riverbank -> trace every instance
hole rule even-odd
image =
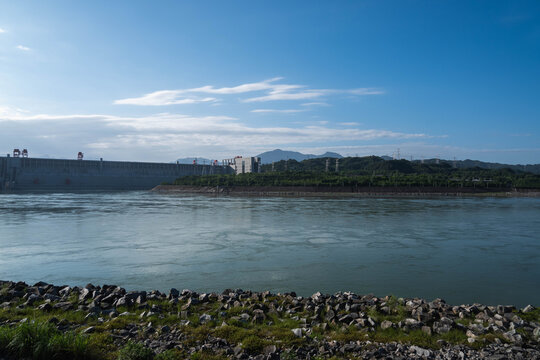
[[[90,284],[83,287],[55,286],[41,282],[31,286],[21,282],[0,281],[0,359],[32,358],[89,359],[287,359],[411,358],[436,359],[481,358],[540,359],[540,310],[529,305],[520,310],[512,306],[487,306],[479,304],[452,306],[439,299],[431,301],[415,298],[379,297],[349,293],[340,293],[332,295],[314,294],[310,297],[298,297],[295,293],[277,294],[237,290],[200,294],[193,291],[171,289],[167,294],[157,291],[129,291],[114,285],[95,286]]]
[[[536,190],[499,188],[462,188],[440,187],[345,187],[303,186],[200,186],[178,185],[160,185],[152,189],[153,192],[168,194],[197,194],[220,195],[247,196],[289,196],[312,197],[414,197],[448,196],[450,197],[469,196],[492,197],[540,197],[540,191]]]

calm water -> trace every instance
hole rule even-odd
[[[179,197],[140,192],[124,193],[25,195],[0,195],[0,279],[34,282],[42,280],[56,284],[84,285],[89,282],[96,284],[117,284],[130,289],[151,289],[188,288],[201,291],[220,291],[226,288],[281,291],[293,291],[307,296],[315,291],[332,292],[343,290],[380,295],[417,296],[430,299],[441,297],[452,303],[511,303],[522,306],[528,303],[540,305],[540,199],[528,198],[502,199],[333,199],[208,197],[204,196]]]

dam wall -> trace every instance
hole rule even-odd
[[[131,190],[145,190],[150,189],[165,182],[172,182],[179,177],[191,175],[226,174],[235,173],[230,166],[166,163],[133,162],[93,160],[76,160],[6,157],[0,157],[0,192],[37,191],[35,192],[74,191]]]

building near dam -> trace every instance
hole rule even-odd
[[[171,183],[179,177],[191,175],[231,174],[236,171],[228,165],[219,165],[215,163],[210,165],[167,163],[133,162],[93,160],[83,160],[80,152],[77,160],[57,159],[29,158],[26,152],[14,151],[13,156],[0,157],[0,192],[35,191],[90,191],[113,190],[147,190],[163,183]]]
[[[223,164],[229,166],[234,170],[235,174],[254,173],[258,173],[261,169],[260,165],[261,165],[261,157],[247,157],[237,156],[232,159],[226,159],[222,161]]]

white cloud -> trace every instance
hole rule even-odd
[[[8,106],[4,106],[0,105],[0,119],[3,117],[14,117],[21,116],[26,113],[28,112],[24,110],[19,108],[13,108]]]
[[[192,92],[200,92],[214,94],[237,94],[271,89],[276,86],[270,83],[283,79],[280,77],[274,78],[255,83],[249,83],[240,85],[233,87],[228,87],[216,88],[213,86],[205,86],[197,88],[189,89],[185,91]]]
[[[33,115],[22,114],[7,116],[0,116],[0,123],[3,130],[0,134],[0,144],[6,147],[5,151],[23,144],[34,153],[53,154],[60,157],[71,156],[82,150],[90,156],[130,160],[163,160],[196,154],[200,156],[219,154],[226,156],[239,153],[253,153],[261,147],[271,148],[296,144],[322,144],[345,141],[360,142],[384,139],[420,139],[430,137],[424,134],[394,132],[389,130],[352,128],[340,129],[325,125],[307,126],[300,127],[276,126],[255,127],[230,116],[193,116],[178,114],[163,113],[149,116],[118,116],[98,114],[52,115],[47,114]]]
[[[192,104],[204,102],[212,102],[218,100],[211,97],[200,98],[196,97],[180,97],[186,91],[178,90],[163,90],[143,95],[142,97],[122,99],[114,101],[114,104],[130,105],[151,106],[173,105],[184,104]]]
[[[267,95],[245,99],[244,102],[260,102],[282,100],[297,100],[314,99],[333,94],[369,95],[379,95],[384,93],[382,90],[370,88],[347,89],[343,90],[339,89],[307,89],[300,91],[290,91],[293,90],[298,90],[302,86],[290,85],[281,86],[277,85],[271,89]]]
[[[261,102],[283,100],[299,100],[312,99],[320,97],[324,95],[324,93],[315,91],[309,91],[295,92],[293,93],[284,91],[274,90],[267,95],[258,97],[249,98],[242,101],[247,102]]]
[[[191,94],[203,94],[222,95],[245,94],[255,92],[263,92],[263,95],[240,99],[245,103],[284,100],[314,100],[326,96],[341,94],[346,94],[358,96],[384,94],[382,90],[374,88],[334,89],[311,89],[304,85],[275,83],[283,78],[277,77],[253,83],[248,83],[230,87],[217,87],[210,85],[195,88],[171,90],[162,90],[147,94],[140,97],[116,100],[114,104],[145,105],[153,106],[160,105],[167,105],[188,104],[217,101],[218,100],[212,97],[200,98],[188,96]],[[304,106],[319,105],[327,105],[324,101],[304,103]]]
[[[31,48],[21,45],[17,45],[17,47],[16,48],[23,51],[30,51],[31,49]]]
[[[339,124],[339,125],[348,126],[357,126],[360,124],[356,122],[342,122],[340,123]]]
[[[251,112],[256,113],[296,113],[308,111],[304,109],[254,109],[256,110],[251,110]]]
[[[0,29],[0,33],[4,33],[7,31],[5,29],[1,28]]]

